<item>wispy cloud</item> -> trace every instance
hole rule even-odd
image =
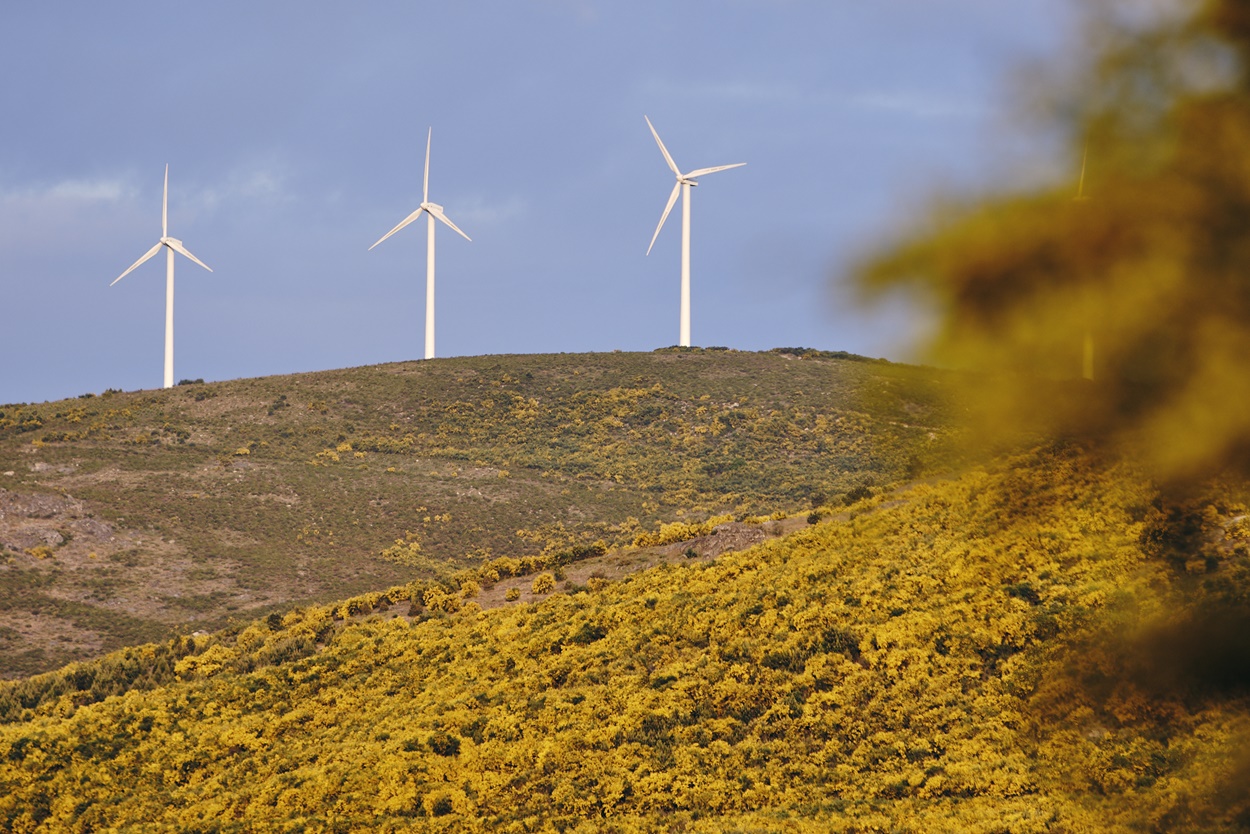
[[[68,179],[50,183],[0,184],[0,206],[8,213],[24,211],[34,215],[98,208],[102,205],[132,205],[156,199],[155,207],[159,208],[163,171],[145,172],[141,178],[132,175],[83,179]],[[190,182],[180,178],[177,169],[171,170],[171,207],[176,201],[183,210],[213,212],[235,203],[274,202],[290,199],[283,176],[277,166],[250,165],[237,168],[213,184]]]
[[[278,203],[292,199],[286,186],[286,178],[279,165],[250,165],[235,169],[216,184],[194,187],[186,198],[192,207],[211,213],[231,204],[240,203]]]
[[[793,85],[746,79],[712,82],[676,83],[667,79],[652,78],[647,82],[645,93],[648,98],[666,98],[672,96],[683,98],[754,104],[795,104],[808,100],[811,96]]]
[[[16,184],[0,183],[0,250],[9,257],[18,258],[21,254],[41,251],[54,241],[61,251],[77,243],[98,240],[101,230],[134,215],[136,199],[140,192],[129,179],[105,177]]]
[[[690,90],[695,95],[729,101],[765,103],[797,103],[805,98],[801,91],[790,85],[751,81],[732,81],[723,83],[698,85]]]
[[[809,107],[849,107],[860,110],[872,110],[925,119],[974,117],[981,113],[979,107],[969,101],[943,94],[911,90],[891,90],[841,91],[817,84],[802,84],[745,78],[731,80],[678,82],[667,78],[649,78],[643,88],[645,98],[662,100],[672,98],[690,101],[712,101],[744,106]]]
[[[117,203],[133,198],[136,190],[132,182],[117,178],[73,179],[56,182],[10,186],[0,185],[0,203],[10,207],[24,206],[29,208],[62,206],[69,207],[100,203]]]
[[[968,103],[923,93],[891,91],[876,91],[849,96],[848,103],[852,106],[858,108],[891,112],[918,118],[962,118],[978,115],[978,108]]]
[[[520,197],[514,196],[504,199],[489,199],[478,196],[473,196],[457,203],[454,207],[449,204],[446,209],[448,215],[472,237],[473,232],[467,227],[471,225],[479,228],[496,225],[524,214],[528,207],[527,202]]]

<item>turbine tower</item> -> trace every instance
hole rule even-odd
[[[165,328],[164,373],[164,388],[173,387],[173,326],[174,292],[174,252],[179,253],[205,269],[212,272],[210,268],[186,249],[181,240],[168,236],[168,188],[169,168],[168,163],[165,170],[164,191],[162,206],[162,237],[153,247],[109,285],[112,286],[145,262],[155,256],[164,247],[166,251],[166,305]]]
[[[1082,378],[1088,380],[1094,380],[1094,343],[1092,333],[1087,323],[1084,334],[1082,364]],[[1083,152],[1082,163],[1077,192],[1073,202],[1080,203],[1086,202],[1089,198],[1084,194],[1084,186],[1088,153],[1087,145]],[[1089,306],[1087,301],[1085,313],[1087,320],[1089,316]]]
[[[435,277],[435,219],[444,223],[467,240],[472,240],[444,214],[442,206],[429,201],[428,189],[429,181],[430,147],[432,132],[431,126],[427,139],[427,149],[425,162],[423,188],[423,200],[419,207],[369,248],[371,250],[385,240],[418,218],[423,211],[428,214],[427,237],[427,276],[426,299],[425,351],[425,359],[435,358],[435,328],[434,299]]]
[[[679,170],[647,116],[643,115],[668,165],[676,177],[676,182],[647,251],[648,256],[680,192],[683,200],[682,212],[683,226],[682,232],[681,289],[679,345],[690,346],[691,340],[690,329],[690,215],[691,189],[698,185],[696,177],[742,166],[747,163],[740,163],[697,169],[684,174]]]

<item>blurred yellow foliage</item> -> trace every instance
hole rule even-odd
[[[1250,473],[1250,379],[1250,245],[1242,218],[1250,211],[1250,75],[1246,15],[1239,0],[1206,0],[1162,5],[1138,16],[1124,14],[1123,3],[1087,3],[1089,37],[1074,54],[1066,85],[1049,96],[1047,130],[1057,128],[1069,138],[1070,180],[1022,193],[941,201],[928,222],[859,266],[859,284],[871,292],[905,289],[931,310],[938,327],[929,357],[940,363],[995,372],[969,380],[960,396],[980,410],[977,441],[1027,425],[1091,439],[1148,464],[1164,480],[1193,482],[1223,471]],[[1073,200],[1083,157],[1089,173],[1081,172],[1081,200]]]

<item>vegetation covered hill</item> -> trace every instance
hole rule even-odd
[[[127,663],[168,664],[178,680],[77,707],[104,662],[80,665],[0,691],[13,722],[0,728],[0,827],[16,831],[86,831],[126,825],[185,831],[301,830],[456,831],[1230,831],[1250,825],[1245,790],[1250,722],[1245,691],[1187,672],[1187,655],[1158,635],[1244,597],[1250,571],[1245,508],[1224,498],[1193,509],[1186,526],[1158,508],[1153,490],[1131,471],[1060,449],[1005,461],[993,469],[859,503],[848,520],[832,520],[713,562],[664,568],[532,604],[483,610],[470,601],[447,606],[442,590],[401,589],[332,608],[309,607],[207,639],[176,641],[129,654]],[[1142,665],[1142,645],[1154,645],[1166,662]],[[1202,560],[1176,542],[1179,534],[1201,541]]]
[[[335,600],[503,557],[585,551],[596,542],[625,543],[661,522],[803,510],[912,477],[947,455],[950,420],[943,404],[945,375],[933,370],[803,350],[745,353],[723,350],[673,349],[647,354],[508,356],[450,359],[82,397],[56,403],[0,406],[0,678],[34,673],[121,647],[286,610],[293,605]]]

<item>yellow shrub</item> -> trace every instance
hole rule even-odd
[[[635,547],[651,547],[684,541],[711,534],[714,528],[719,525],[734,520],[731,514],[712,517],[701,523],[691,523],[675,522],[661,525],[656,532],[643,532],[636,535],[632,542]]]
[[[397,539],[394,545],[383,550],[380,554],[384,559],[402,564],[419,564],[422,549],[415,533],[408,533],[404,539]]]
[[[211,646],[205,651],[197,655],[190,655],[179,660],[175,666],[175,672],[181,679],[188,679],[194,677],[207,677],[216,673],[233,662],[236,658],[235,652],[219,643]]]
[[[432,610],[454,613],[460,609],[461,599],[458,595],[449,593],[442,589],[437,587],[427,589],[423,595],[423,603]]]

